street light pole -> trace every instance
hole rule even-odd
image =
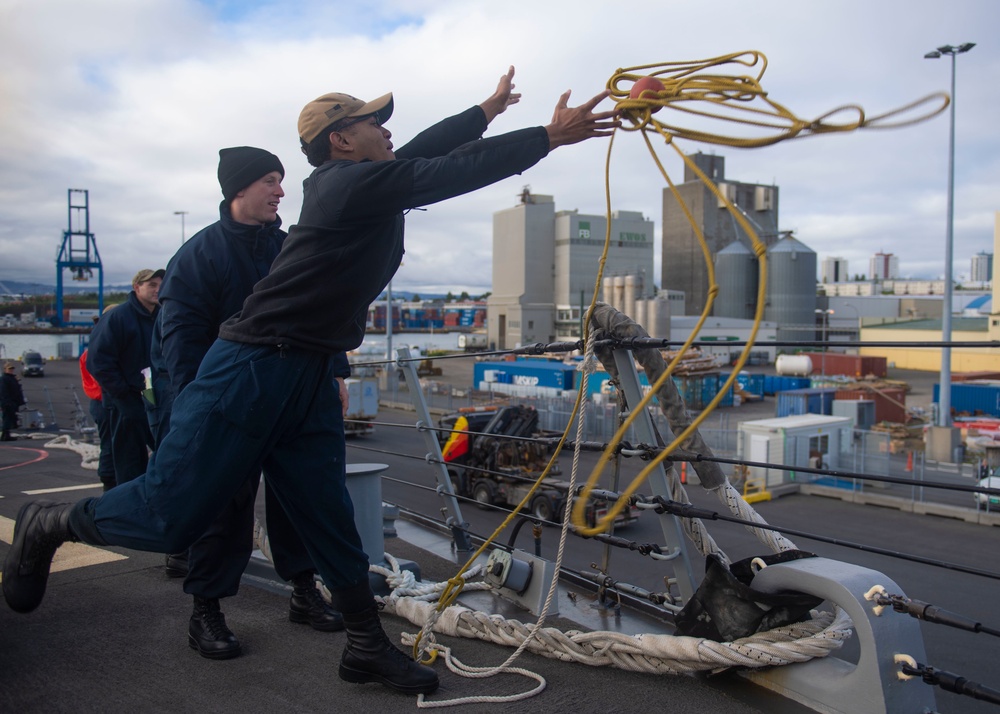
[[[959,46],[945,45],[925,54],[925,58],[936,59],[945,54],[951,57],[950,129],[949,136],[947,213],[945,264],[945,288],[943,297],[942,334],[942,342],[947,344],[942,346],[939,394],[938,426],[945,427],[951,426],[951,347],[946,345],[951,341],[952,326],[953,254],[955,131],[956,56],[972,49],[976,43],[965,43]]]
[[[181,218],[181,245],[183,245],[186,239],[185,224],[185,217],[188,213],[188,211],[174,211],[174,215],[179,215]]]
[[[829,316],[836,312],[832,309],[821,309],[817,308],[813,312],[823,315],[821,322],[821,340],[823,344],[822,348],[821,367],[821,373],[825,377],[825,357],[827,350],[829,338]]]

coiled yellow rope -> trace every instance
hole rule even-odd
[[[639,66],[618,70],[607,83],[623,117],[633,125],[623,127],[623,131],[640,131],[652,157],[697,236],[705,260],[709,283],[706,305],[693,331],[659,379],[637,405],[630,405],[630,413],[607,446],[574,505],[571,522],[581,535],[590,536],[607,531],[648,476],[680,446],[715,409],[746,363],[762,322],[765,304],[767,271],[766,248],[744,216],[676,144],[674,138],[738,147],[757,147],[814,134],[851,131],[862,128],[884,128],[904,126],[922,121],[944,110],[950,102],[946,94],[933,94],[889,112],[868,118],[859,105],[845,105],[808,122],[767,96],[760,83],[768,63],[762,52],[747,51],[705,60]],[[634,419],[645,409],[697,337],[711,311],[718,289],[710,250],[701,231],[662,164],[649,138],[652,132],[661,135],[705,186],[716,196],[749,237],[759,265],[757,302],[750,335],[728,379],[698,417],[645,467],[595,525],[586,525],[586,504],[600,476]],[[757,132],[759,136],[737,137],[688,128],[656,119],[653,114],[665,108],[714,121],[737,122]],[[611,148],[609,144],[606,172],[606,193],[608,197],[608,227],[594,295],[584,326],[588,330],[610,243],[610,168]],[[663,89],[642,92],[639,97],[630,97],[632,85],[643,77],[655,77]],[[710,70],[727,65],[749,68],[759,67],[756,76],[714,74]],[[908,114],[933,101],[940,105],[913,117]],[[852,118],[838,123],[832,119],[846,112]]]
[[[618,70],[606,83],[623,117],[632,124],[622,131],[640,131],[653,159],[697,235],[707,268],[710,285],[705,307],[693,332],[641,403],[631,406],[630,414],[607,447],[575,503],[571,522],[581,535],[594,535],[606,531],[656,466],[662,463],[714,410],[746,362],[762,321],[766,292],[766,249],[746,219],[712,182],[674,143],[675,138],[743,148],[765,146],[789,139],[824,133],[845,132],[863,128],[885,128],[905,126],[925,120],[945,110],[949,101],[947,94],[936,93],[889,112],[868,118],[858,104],[839,107],[811,121],[800,119],[785,107],[769,98],[760,83],[767,66],[766,56],[756,51],[746,51],[704,60],[642,65]],[[703,412],[637,476],[603,518],[590,528],[585,521],[586,503],[603,470],[635,417],[645,408],[699,334],[718,293],[711,253],[705,238],[658,157],[650,139],[651,132],[660,135],[722,203],[747,234],[760,264],[757,303],[751,335],[729,378]],[[465,583],[463,575],[527,505],[556,462],[570,429],[568,425],[548,464],[529,492],[483,545],[464,564],[442,592],[434,612],[438,615],[457,599]],[[738,137],[685,127],[654,118],[653,114],[665,108],[710,121],[741,124],[759,135]],[[592,316],[600,289],[610,244],[611,216],[610,163],[615,136],[611,136],[605,170],[607,233],[595,283],[594,295],[584,323],[583,342],[588,344]],[[628,95],[632,84],[646,75],[657,78],[664,88],[633,98]],[[743,74],[716,74],[710,71],[727,65],[758,69],[755,76]],[[422,653],[421,638],[433,628],[433,616],[413,642],[414,658],[419,660]],[[579,392],[569,423],[577,417],[583,395]],[[909,115],[935,100],[941,104],[915,116]],[[847,120],[835,121],[842,114],[849,115]]]

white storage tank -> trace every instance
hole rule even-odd
[[[776,362],[776,374],[784,376],[807,376],[812,374],[813,367],[811,358],[807,355],[778,355]]]

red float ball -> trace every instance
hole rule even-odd
[[[651,76],[645,76],[635,81],[630,90],[629,95],[631,99],[650,98],[655,98],[655,94],[664,90],[664,86],[661,80]],[[646,93],[645,97],[642,95]]]

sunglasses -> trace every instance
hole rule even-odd
[[[364,122],[370,119],[374,119],[374,125],[377,129],[381,127],[381,123],[376,114],[371,114],[356,118],[339,125],[333,131],[339,132],[357,124]]]

